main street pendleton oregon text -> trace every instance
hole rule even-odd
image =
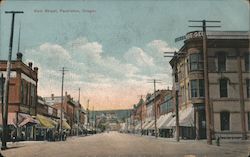
[[[0,125],[1,147],[0,156],[12,157],[58,157],[190,157],[250,157],[250,152],[250,11],[250,0],[229,0],[211,1],[207,0],[145,1],[90,1],[86,0],[64,1],[55,0],[51,1],[19,1],[1,0],[0,25],[1,38],[0,43]]]

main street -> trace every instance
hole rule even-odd
[[[56,156],[65,157],[167,157],[228,157],[247,157],[250,150],[250,141],[240,141],[242,140],[227,141],[225,140],[221,142],[221,146],[207,145],[205,141],[182,140],[178,143],[171,139],[161,138],[155,139],[154,137],[134,135],[130,134],[123,134],[116,132],[110,132],[84,137],[76,137],[68,138],[67,141],[61,142],[49,142],[45,141],[39,142],[24,142],[9,144],[9,148],[1,153],[7,157],[52,157]]]

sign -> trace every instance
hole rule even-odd
[[[203,32],[197,31],[193,32],[191,32],[185,35],[186,36],[181,36],[177,38],[175,38],[175,42],[177,42],[182,40],[186,40],[195,38],[199,38],[203,37]]]

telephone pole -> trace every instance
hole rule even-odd
[[[153,83],[154,87],[154,117],[155,123],[154,121],[155,129],[155,138],[159,137],[158,136],[157,123],[157,113],[156,98],[156,83],[162,83],[161,80],[158,80],[154,79],[148,82],[149,83]]]
[[[173,71],[175,76],[174,75],[175,80],[175,84],[174,88],[175,92],[174,91],[175,103],[175,107],[176,123],[176,141],[179,142],[179,136],[180,132],[179,123],[179,100],[178,102],[179,98],[179,87],[178,89],[179,84],[177,74],[178,76],[177,61],[175,61],[173,67],[171,67],[175,70]],[[166,54],[171,53],[169,54],[174,54],[172,55],[164,55],[164,57],[172,57],[170,58],[177,57],[175,58],[180,57],[180,55],[184,53],[185,52],[163,52]]]
[[[205,103],[206,121],[206,128],[207,140],[207,144],[211,145],[212,143],[212,133],[211,116],[210,97],[209,92],[209,86],[208,69],[208,62],[207,45],[207,41],[206,28],[209,27],[215,28],[216,27],[221,27],[219,26],[207,26],[206,24],[210,22],[211,23],[220,23],[220,21],[216,21],[200,20],[189,20],[189,22],[195,22],[202,23],[202,26],[188,26],[191,27],[197,27],[202,28],[203,34],[203,51],[204,69],[204,74],[205,92]]]
[[[80,114],[80,108],[81,110],[80,101],[80,88],[78,89],[79,93],[78,98],[78,103],[77,116],[77,136],[79,136],[79,128]]]
[[[61,104],[60,109],[61,107],[60,118],[60,132],[59,130],[60,135],[60,139],[62,142],[62,125],[63,119],[62,121],[63,116],[62,115],[64,111],[63,106],[64,97],[63,93],[64,85],[64,79],[65,71],[68,71],[64,69],[66,68],[64,67],[63,66],[61,72],[62,70],[62,78],[61,93]],[[67,95],[66,96],[67,98]]]
[[[2,145],[1,149],[4,150],[7,148],[7,138],[8,134],[7,130],[8,116],[8,105],[9,89],[9,85],[10,75],[11,67],[12,49],[13,44],[14,28],[15,14],[20,14],[24,12],[22,11],[5,11],[6,14],[12,14],[11,32],[10,34],[9,51],[8,59],[7,64],[6,72],[7,74],[4,86],[3,104],[2,111],[3,128],[2,141]]]

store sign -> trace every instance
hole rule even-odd
[[[180,36],[182,37],[175,38],[175,42],[181,41],[182,40],[186,40],[190,39],[203,37],[203,32],[197,31],[195,32],[191,32],[185,35],[186,36]]]

